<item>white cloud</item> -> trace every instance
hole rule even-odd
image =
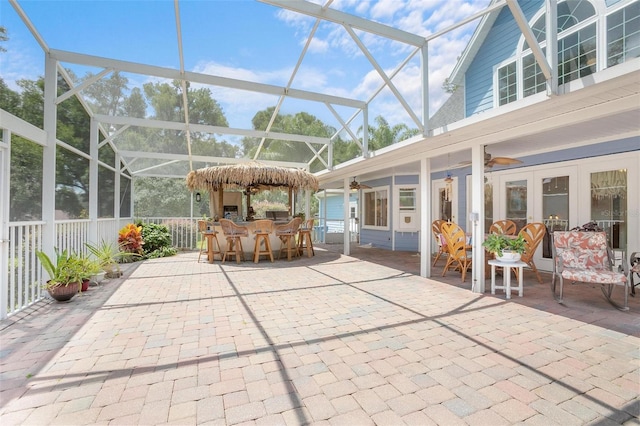
[[[21,91],[22,89],[17,85],[17,81],[22,79],[29,80],[35,80],[44,75],[44,61],[41,54],[38,56],[34,56],[29,49],[24,49],[17,45],[7,43],[5,47],[7,52],[0,53],[0,64],[1,76],[8,88],[14,91]]]
[[[324,53],[328,51],[330,47],[328,41],[326,40],[321,40],[317,38],[313,38],[310,43],[308,51],[310,52],[319,53]],[[302,42],[301,40],[301,44],[305,44]]]
[[[398,0],[379,0],[371,9],[371,18],[378,20],[385,18],[392,18],[395,14],[397,12],[403,8],[404,6],[403,2]]]

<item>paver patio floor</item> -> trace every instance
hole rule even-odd
[[[460,286],[423,278],[406,271],[317,247],[315,257],[269,262],[196,263],[198,252],[131,264],[123,278],[100,285],[66,303],[43,302],[1,323],[0,360],[0,425],[144,424],[383,425],[620,424],[637,424],[640,410],[640,302],[632,297],[630,312],[619,312],[610,306],[579,313],[580,302],[568,307],[535,299],[536,285],[526,286],[524,297],[506,301],[503,295],[475,294]],[[608,327],[602,317],[625,318],[623,328]]]

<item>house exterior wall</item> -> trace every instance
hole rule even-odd
[[[494,107],[493,96],[493,86],[494,66],[516,55],[518,43],[521,38],[522,34],[508,7],[504,7],[500,12],[486,39],[466,72],[464,88],[465,92],[465,115],[468,117]],[[530,20],[540,8],[544,5],[542,0],[527,0],[518,2],[526,18]]]
[[[637,157],[640,147],[640,137],[630,138],[606,142],[582,147],[578,147],[520,158],[524,162],[518,167],[509,167],[509,171],[529,170],[533,167],[557,163],[561,166],[562,162],[593,158],[608,155],[628,153]],[[365,229],[361,230],[360,240],[361,244],[370,244],[375,247],[398,251],[419,251],[419,232],[403,232],[393,228],[388,231],[384,231]],[[467,176],[471,174],[470,167],[450,170],[451,175],[458,178],[458,210],[457,215],[459,224],[464,228],[468,227],[467,184]],[[386,182],[392,182],[391,193],[394,186],[413,184],[419,184],[419,175],[403,175],[390,178]],[[445,177],[446,172],[435,172],[430,175],[431,180],[441,179]],[[393,203],[395,199],[391,196],[390,216],[395,214],[398,206]],[[634,191],[633,182],[629,182],[629,190]],[[497,166],[494,171],[506,170]],[[630,240],[634,239],[633,235],[629,235]],[[572,223],[572,227],[580,224]],[[628,220],[634,220],[631,215]],[[381,179],[375,182],[381,183]],[[393,225],[393,220],[389,223]]]

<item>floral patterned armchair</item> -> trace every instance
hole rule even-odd
[[[552,282],[552,291],[559,303],[563,303],[563,281],[568,280],[572,282],[595,283],[601,284],[601,289],[604,295],[611,304],[622,310],[628,310],[628,282],[626,273],[617,271],[613,267],[611,251],[607,244],[606,234],[602,232],[568,231],[555,231],[553,235],[553,246],[554,270]],[[610,298],[615,285],[624,286],[624,305],[620,306]],[[556,276],[559,280],[559,297],[556,297]]]

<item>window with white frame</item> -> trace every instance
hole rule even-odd
[[[415,212],[417,209],[417,191],[415,187],[405,188],[400,187],[399,190],[399,208],[401,212]]]
[[[526,97],[545,90],[546,86],[546,80],[538,63],[535,59],[534,55],[531,53],[522,58],[523,78],[523,96]]]
[[[607,66],[613,66],[640,56],[640,2],[636,2],[622,9],[611,14],[607,18]]]
[[[563,38],[558,40],[558,84],[562,85],[571,81],[591,74],[596,71],[597,60],[596,59],[597,46],[596,35],[596,24],[594,23],[578,31],[574,32]]]
[[[402,232],[414,232],[419,230],[418,187],[413,185],[404,186],[396,187],[396,200],[393,205],[397,205],[398,211],[393,214],[396,219],[395,229]]]
[[[381,187],[377,188],[367,189],[363,190],[363,215],[364,217],[363,228],[380,229],[388,229],[389,205],[389,187]]]
[[[605,18],[600,19],[591,0],[568,0],[557,4],[558,54],[558,84],[564,84],[595,72],[598,68],[597,53],[599,47],[607,50],[607,66],[612,66],[640,56],[640,1],[635,1],[611,13]],[[545,90],[546,84],[545,78],[526,41],[521,37],[522,48],[515,60],[507,61],[496,69],[496,104],[500,106]],[[537,17],[531,28],[544,53],[546,46],[545,13]],[[607,40],[598,40],[597,24],[606,25]]]
[[[517,100],[517,85],[516,62],[514,61],[498,69],[498,88],[499,92],[498,105],[504,105]]]

